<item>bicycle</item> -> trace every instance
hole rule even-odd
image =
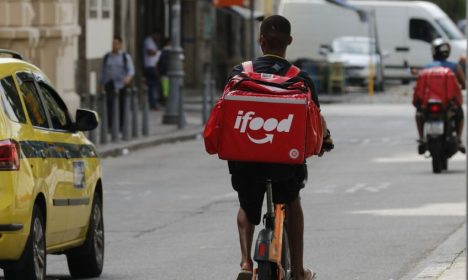
[[[290,254],[286,225],[286,204],[273,204],[272,181],[270,180],[266,180],[267,211],[263,218],[264,228],[259,232],[255,248],[254,260],[257,262],[258,268],[254,269],[253,280],[292,280],[292,274]]]

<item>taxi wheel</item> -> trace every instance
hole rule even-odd
[[[25,248],[23,259],[24,263],[16,269],[6,270],[4,272],[5,276],[5,280],[27,279],[36,280],[42,280],[46,279],[46,250],[45,235],[44,218],[40,209],[36,204],[33,209],[33,213],[30,233],[28,241]]]
[[[89,278],[98,277],[102,273],[104,258],[104,225],[102,211],[102,203],[99,195],[95,193],[93,200],[93,203],[89,227],[86,240],[83,245],[68,252],[67,257],[68,267],[73,278]]]

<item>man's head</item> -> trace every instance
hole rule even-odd
[[[285,18],[279,15],[274,15],[265,19],[262,23],[260,29],[260,36],[259,40],[262,50],[264,54],[274,54],[284,56],[286,51],[287,46],[291,44],[292,40],[291,33],[291,26],[289,21]]]
[[[122,38],[120,36],[116,35],[113,38],[112,47],[112,51],[115,52],[119,52],[122,48]]]
[[[445,60],[450,56],[451,48],[449,42],[441,38],[438,38],[432,41],[431,48],[434,61],[435,60]]]

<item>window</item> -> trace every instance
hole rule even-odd
[[[49,127],[45,111],[42,105],[40,97],[37,91],[33,80],[23,80],[20,85],[20,89],[23,97],[30,120],[32,125],[38,127],[49,128]]]
[[[26,123],[26,119],[25,115],[19,95],[15,86],[15,82],[11,76],[0,80],[0,92],[3,108],[5,112],[9,119],[15,122],[22,123]]]
[[[425,20],[419,19],[411,19],[410,22],[410,38],[412,39],[421,40],[430,43],[435,39],[441,37],[441,36],[435,29],[432,25],[432,24]]]
[[[113,1],[111,0],[88,0],[89,6],[89,11],[88,11],[90,20],[91,19],[96,19],[100,18],[105,19],[109,19],[111,16],[112,7]]]
[[[89,18],[95,19],[98,18],[99,2],[98,0],[89,0]]]
[[[105,19],[110,18],[111,12],[111,0],[102,0],[102,18]]]
[[[45,107],[49,114],[53,128],[59,130],[72,130],[73,126],[69,116],[67,107],[57,94],[53,89],[43,82],[39,82],[39,87],[41,92],[44,99]]]

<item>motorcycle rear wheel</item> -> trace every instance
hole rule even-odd
[[[432,163],[433,173],[440,174],[443,168],[443,157],[441,154],[441,152],[433,152],[432,155]]]

